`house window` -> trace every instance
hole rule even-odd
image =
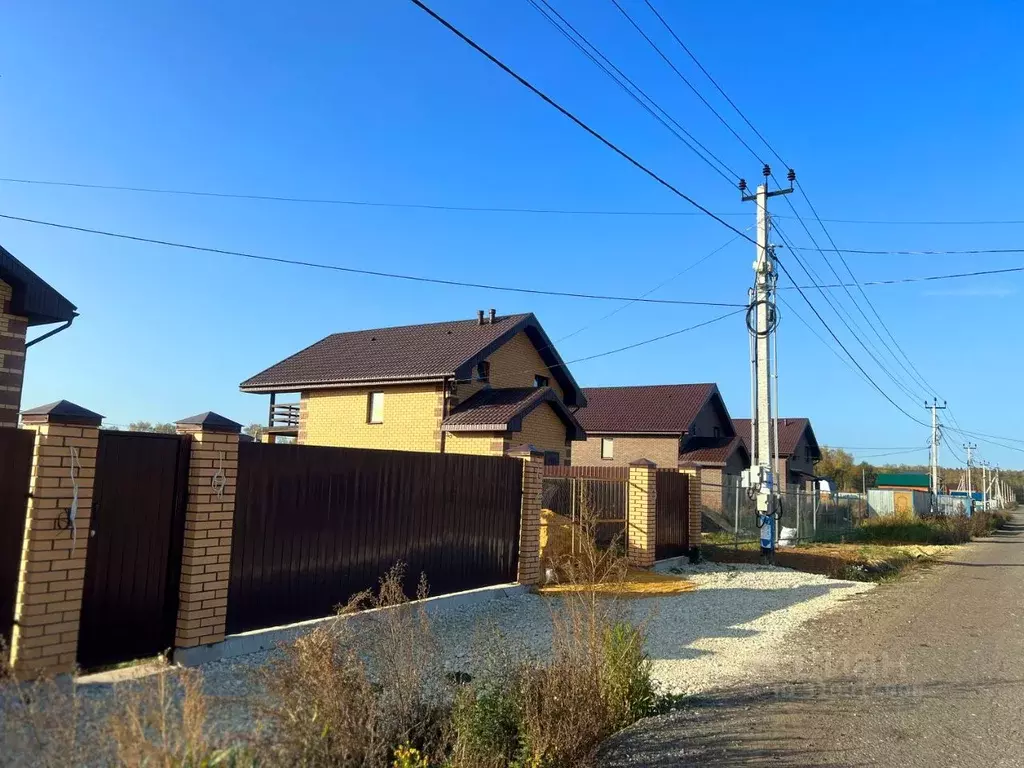
[[[549,379],[547,376],[539,375],[540,374],[534,376],[534,387],[537,388],[545,387],[549,386]]]
[[[560,466],[560,454],[556,451],[544,451],[544,466]]]
[[[379,424],[383,423],[383,397],[384,393],[379,391],[369,393],[368,397],[367,418],[367,422],[371,424]]]
[[[713,428],[713,436],[717,438],[717,437],[721,437],[721,429],[717,426]]]
[[[811,460],[811,449],[809,445],[807,445],[804,450],[805,456],[805,461],[810,462]]]
[[[485,383],[489,381],[490,363],[487,361],[482,361],[477,364],[476,371],[476,380]]]
[[[603,459],[610,460],[614,458],[614,438],[601,438],[601,458]]]

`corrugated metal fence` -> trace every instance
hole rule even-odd
[[[688,553],[690,547],[689,526],[689,476],[675,470],[668,469],[656,471],[656,522],[655,526],[656,558],[661,559],[680,556]]]
[[[412,592],[421,572],[426,574],[432,595],[515,581],[517,569],[523,462],[509,458],[250,443],[239,445],[239,470],[226,631],[233,633],[328,615],[357,591],[376,586],[379,578],[398,560],[407,563],[407,591]]]
[[[9,645],[14,616],[15,604],[22,550],[34,441],[34,433],[28,430],[0,427],[0,521],[0,635]]]

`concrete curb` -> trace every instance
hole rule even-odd
[[[230,635],[220,642],[189,648],[175,648],[172,662],[187,666],[194,666],[271,649],[278,644],[290,642],[319,626],[339,621],[366,621],[381,612],[421,607],[428,615],[443,609],[462,608],[495,600],[516,596],[530,591],[530,586],[516,583],[481,588],[415,600],[399,606],[369,610],[344,617],[330,616]]]

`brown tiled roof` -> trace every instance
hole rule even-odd
[[[712,396],[718,394],[717,386],[712,383],[586,388],[587,407],[576,413],[577,417],[586,431],[595,433],[682,434],[687,431],[699,412]]]
[[[519,332],[525,331],[565,393],[566,404],[577,406],[585,404],[581,391],[533,313],[497,316],[494,322],[481,324],[475,319],[375,329],[333,334],[242,382],[239,388],[251,392],[291,391],[341,384],[378,383],[420,380],[439,380],[447,376],[462,380],[471,378],[474,366]]]
[[[789,456],[793,454],[805,429],[810,429],[810,421],[806,418],[778,418],[778,429],[779,453],[782,456]],[[732,419],[738,436],[743,440],[744,445],[750,454],[750,441],[751,419]],[[812,431],[811,436],[812,449],[818,447]]]
[[[739,436],[731,438],[702,438],[688,443],[685,450],[681,451],[679,461],[681,465],[725,465],[736,450],[742,450],[749,455],[744,442]]]
[[[523,418],[536,408],[548,402],[571,431],[569,438],[575,440],[584,439],[585,435],[578,422],[550,387],[535,388],[488,388],[478,392],[455,408],[442,424],[442,429],[449,432],[464,431],[520,431]]]

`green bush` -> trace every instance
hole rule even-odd
[[[974,521],[966,515],[929,518],[907,518],[887,517],[873,518],[865,521],[851,532],[849,538],[856,542],[863,543],[890,544],[921,544],[944,545],[963,543],[969,541],[974,533]]]

